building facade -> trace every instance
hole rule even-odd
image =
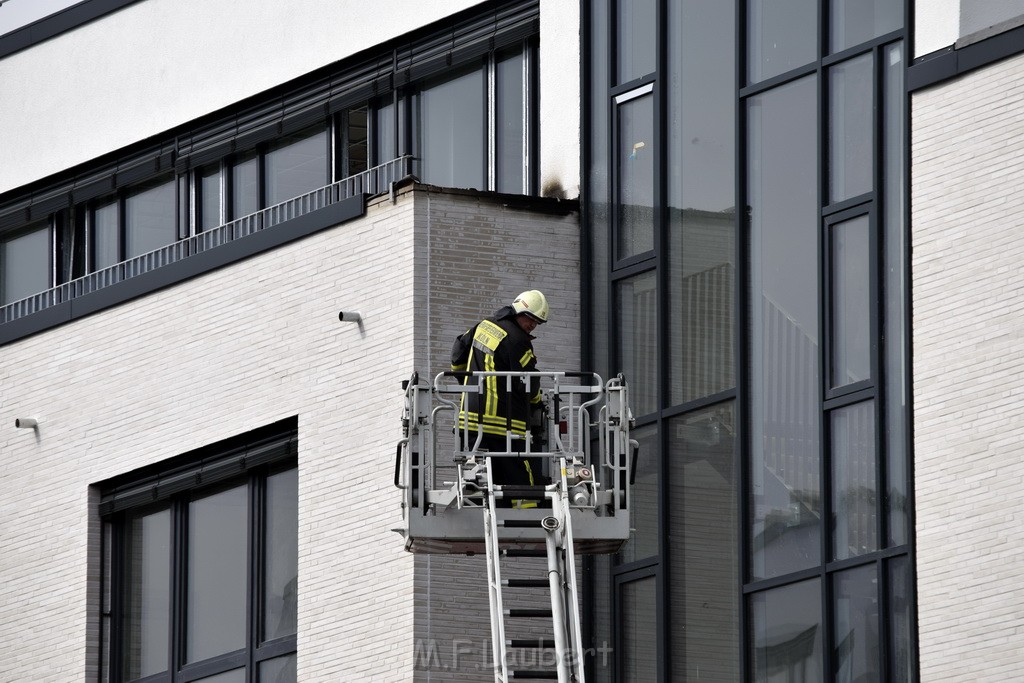
[[[581,559],[589,679],[599,681],[1012,681],[1024,664],[1017,642],[1021,479],[1016,451],[1016,381],[1022,370],[1015,259],[1024,1],[507,0],[376,3],[102,0],[35,5],[0,3],[0,499],[0,681],[491,681],[482,558],[408,555],[392,530],[402,515],[392,477],[404,378],[446,370],[451,339],[523,289],[541,288],[553,305],[536,342],[541,368],[623,373],[629,384],[639,449],[631,538],[616,555]]]

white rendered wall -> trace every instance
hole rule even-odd
[[[1020,638],[1024,609],[1022,548],[1024,544],[1024,348],[1024,239],[1020,228],[1024,204],[1019,182],[1024,172],[1024,56],[1016,56],[912,96],[912,240],[917,582],[921,681],[1019,681],[1024,664]]]
[[[23,185],[155,135],[472,6],[482,0],[392,0],[378,3],[350,0],[146,0],[0,60],[0,193]],[[540,156],[542,186],[561,187],[569,198],[579,195],[579,45],[579,3],[545,0],[541,4]]]
[[[572,0],[541,0],[540,83],[540,123],[541,193],[547,196],[579,197],[580,189],[580,140],[581,132],[580,59],[581,51],[579,3]]]
[[[914,45],[915,51],[914,58],[919,57],[941,49],[951,47],[959,37],[960,5],[960,0],[914,0]]]
[[[405,194],[395,206],[386,199],[369,208],[367,216],[106,311],[0,348],[0,587],[0,681],[55,682],[94,680],[99,559],[94,483],[298,414],[299,463],[298,670],[301,681],[409,681],[412,675],[413,619],[413,560],[390,529],[401,520],[391,478],[391,459],[401,431],[399,386],[414,365],[414,317],[413,200]],[[357,309],[363,313],[363,326],[338,323],[340,309]],[[16,417],[39,416],[39,433],[13,426]]]
[[[481,0],[390,0],[381,3],[358,0],[144,0],[0,61],[0,193],[157,134],[471,6]]]

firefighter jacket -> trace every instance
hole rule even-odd
[[[536,360],[532,345],[532,337],[517,324],[515,310],[507,305],[456,338],[451,355],[451,366],[454,371],[536,371]],[[519,378],[512,378],[509,392],[507,377],[488,377],[484,380],[482,393],[469,392],[463,395],[463,404],[459,416],[459,428],[475,432],[480,424],[485,434],[504,436],[507,431],[524,436],[529,424],[531,406],[540,407],[541,396],[539,382],[535,379],[527,385]],[[468,385],[480,381],[468,376],[463,383]]]

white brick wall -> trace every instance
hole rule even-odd
[[[1024,669],[1024,651],[1019,640],[1024,618],[1022,547],[1024,543],[1024,280],[1023,195],[1020,191],[1024,168],[1024,57],[1019,56],[990,66],[943,85],[915,94],[912,101],[912,208],[916,522],[921,675],[923,681],[1015,681]]]
[[[94,483],[293,415],[299,416],[299,676],[301,681],[407,681],[413,678],[414,633],[432,637],[421,607],[414,618],[414,557],[404,552],[401,538],[389,531],[400,519],[399,499],[391,483],[393,445],[400,436],[400,383],[417,367],[424,371],[444,368],[450,339],[474,319],[526,287],[541,287],[551,296],[553,321],[542,329],[537,350],[546,367],[577,367],[579,310],[577,217],[562,211],[531,214],[514,199],[406,187],[393,205],[386,197],[374,201],[363,218],[0,349],[0,681],[95,681],[98,612],[99,530]],[[437,614],[451,609],[452,592],[426,592],[419,603]],[[41,420],[39,432],[13,429],[13,419],[32,415]],[[338,323],[338,310],[360,310],[362,326]],[[471,273],[486,265],[497,267],[497,276],[479,279]],[[427,570],[436,587],[454,585],[435,569]]]

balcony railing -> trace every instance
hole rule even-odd
[[[332,184],[240,218],[223,225],[105,268],[31,296],[0,307],[0,324],[10,322],[187,258],[360,194],[374,195],[387,191],[390,185],[411,175],[413,157],[406,155],[354,175],[347,177]]]

